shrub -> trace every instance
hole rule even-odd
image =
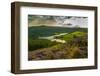
[[[51,42],[50,40],[44,39],[29,39],[28,42],[28,50],[30,51],[39,49],[44,48],[50,47],[57,44],[57,42]]]

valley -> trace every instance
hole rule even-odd
[[[88,29],[86,28],[76,28],[60,27],[55,26],[57,27],[52,26],[54,27],[48,26],[32,26],[34,27],[29,27],[28,30],[28,52],[29,50],[28,55],[28,60],[43,60],[58,59],[68,59],[83,58],[87,58],[87,33]]]

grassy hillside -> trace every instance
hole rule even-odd
[[[75,31],[76,32],[69,33],[65,35],[61,36],[58,36],[55,38],[67,41],[72,40],[75,38],[82,37],[86,36],[87,34],[87,32]]]
[[[88,44],[87,46],[87,36],[83,36],[85,37],[81,37],[73,38],[72,40],[65,42],[67,43],[61,44],[57,44],[47,48],[39,49],[32,51],[31,50],[28,54],[29,57],[27,58],[30,60],[49,60],[53,59],[51,60],[56,59],[70,59],[83,58],[87,58],[88,57],[88,53],[87,50],[88,52],[87,48]]]
[[[36,38],[40,36],[49,36],[59,33],[67,33],[65,32],[70,33],[76,31],[87,32],[87,28],[71,28],[61,27],[57,27],[43,26],[32,26],[34,27],[30,27],[29,26],[28,31],[29,38]]]
[[[88,37],[87,39],[87,29],[85,28],[73,28],[57,27],[41,26],[36,26],[32,27],[29,27],[28,32],[29,37],[28,38],[28,48],[29,52],[28,56],[29,60],[43,60],[48,59],[46,60],[51,59],[63,59],[78,58],[87,58],[88,54],[87,56],[87,45],[88,47],[87,43],[88,45],[87,41]],[[55,37],[55,39],[65,40],[67,42],[63,43],[60,43],[55,41],[51,41],[47,39],[39,39],[39,37],[46,37],[51,36],[53,35],[58,35],[56,36]],[[61,34],[62,33],[69,33],[64,35],[59,36],[59,34]]]

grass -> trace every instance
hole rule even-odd
[[[34,27],[29,27],[28,30],[28,34],[29,38],[36,38],[40,37],[49,36],[61,33],[71,33],[76,31],[87,32],[87,28],[71,28],[61,27],[57,27],[43,26],[32,26]]]
[[[67,43],[63,44],[58,44],[51,47],[46,48],[42,49],[40,49],[33,51],[29,53],[29,60],[49,60],[53,59],[51,60],[56,59],[74,59],[78,58],[76,59],[81,58],[87,58],[88,57],[87,50],[87,45],[84,45],[84,42],[81,40],[85,38],[79,39],[76,38],[72,40]],[[78,45],[76,44],[81,43]]]
[[[51,42],[50,40],[44,39],[29,39],[28,42],[28,49],[29,51],[33,51],[38,49],[50,47],[59,43],[55,42]]]
[[[76,31],[65,35],[55,37],[55,38],[67,41],[71,40],[77,37],[81,37],[87,35],[87,33],[85,32]]]
[[[73,28],[57,27],[41,26],[36,26],[32,27],[29,27],[28,34],[29,32],[28,42],[29,58],[28,56],[29,60],[41,60],[56,59],[65,59],[80,58],[86,58],[88,57],[87,50],[88,52],[87,47],[88,46],[87,43],[88,45],[87,41],[88,37],[87,39],[87,29],[85,28]],[[55,42],[45,39],[38,39],[38,37],[43,37],[48,36],[61,34],[62,33],[69,33],[65,35],[57,36],[54,38],[64,40],[67,42],[65,43],[61,43]]]

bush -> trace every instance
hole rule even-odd
[[[39,49],[44,48],[46,48],[57,44],[57,42],[51,42],[50,40],[44,39],[29,39],[28,42],[28,50],[30,51]]]

